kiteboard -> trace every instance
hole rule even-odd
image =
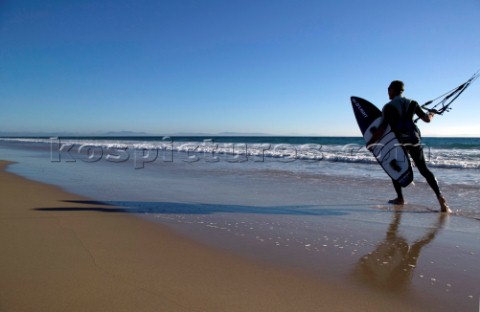
[[[372,144],[368,147],[378,162],[385,171],[393,180],[398,182],[403,187],[408,186],[413,180],[413,172],[410,160],[404,146],[400,144],[389,125],[380,139]],[[351,96],[351,102],[358,125],[367,144],[370,141],[375,131],[379,126],[382,120],[382,112],[374,105],[368,101],[361,98]]]

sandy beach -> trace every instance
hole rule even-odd
[[[287,311],[383,311],[387,309],[396,311],[415,310],[408,302],[401,303],[381,294],[373,295],[358,291],[345,290],[345,285],[326,284],[297,272],[257,263],[200,244],[178,235],[158,224],[151,223],[123,212],[116,208],[94,203],[84,204],[87,199],[67,193],[56,187],[35,182],[4,172],[7,162],[1,162],[0,259],[0,311]]]

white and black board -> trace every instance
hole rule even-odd
[[[373,146],[370,150],[387,174],[394,180],[404,187],[410,184],[413,180],[413,173],[409,157],[404,147],[400,144],[392,130],[388,125],[383,135]],[[366,142],[369,142],[373,134],[380,124],[382,117],[382,112],[374,105],[368,101],[361,98],[352,96],[351,101],[355,116],[359,127]]]

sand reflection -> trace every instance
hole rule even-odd
[[[354,277],[359,281],[372,287],[388,291],[402,292],[408,289],[422,249],[424,247],[433,241],[436,235],[442,228],[445,222],[446,214],[439,214],[434,225],[420,238],[414,242],[409,244],[407,240],[399,234],[399,228],[401,221],[402,211],[396,211],[393,215],[393,219],[388,228],[385,239],[377,245],[374,251],[360,258],[353,272]]]

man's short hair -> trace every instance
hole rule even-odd
[[[398,80],[395,80],[391,82],[389,86],[389,89],[392,89],[396,91],[400,91],[403,92],[404,90],[404,83],[402,81]]]

